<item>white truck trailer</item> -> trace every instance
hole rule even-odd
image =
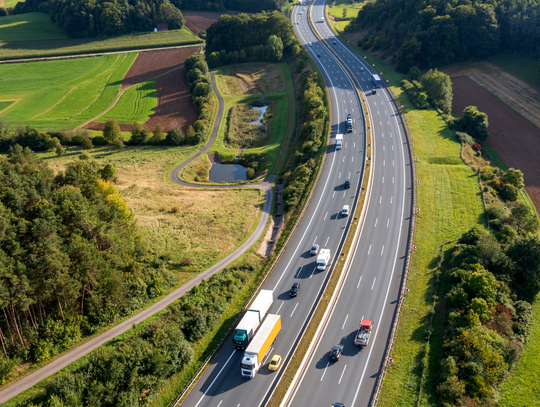
[[[338,150],[342,149],[343,145],[343,134],[336,134],[336,150]]]
[[[321,249],[319,253],[316,264],[317,264],[317,269],[320,270],[325,270],[326,266],[329,264],[330,260],[330,250],[328,249]]]
[[[265,316],[273,302],[273,295],[271,290],[262,290],[253,302],[237,326],[232,340],[236,349],[241,350],[246,348]]]
[[[250,378],[254,378],[262,364],[265,357],[281,329],[281,319],[280,315],[269,314],[266,318],[249,345],[245,351],[241,364],[241,373],[243,377]]]

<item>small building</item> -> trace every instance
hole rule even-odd
[[[161,24],[157,24],[157,29],[158,33],[160,31],[168,31],[168,25],[167,23],[163,23]]]

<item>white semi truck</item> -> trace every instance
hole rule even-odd
[[[322,249],[320,251],[316,262],[318,271],[319,270],[325,270],[326,266],[329,264],[330,260],[330,250],[328,249]]]
[[[280,315],[269,314],[264,321],[245,351],[241,364],[241,373],[243,377],[250,378],[254,378],[262,364],[265,357],[281,329],[281,319]]]
[[[237,326],[232,340],[236,349],[241,350],[246,348],[265,316],[273,302],[273,295],[271,290],[262,290],[253,302]]]

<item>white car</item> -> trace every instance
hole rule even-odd
[[[344,205],[342,210],[341,213],[342,216],[345,217],[349,215],[350,208],[349,205]]]
[[[309,43],[309,47],[312,47],[314,45],[311,43]]]

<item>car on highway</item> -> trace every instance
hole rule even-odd
[[[360,67],[360,71],[363,72],[364,71],[364,67]]]
[[[344,407],[346,406],[342,403],[334,403],[333,402],[332,407]]]
[[[352,123],[352,115],[350,112],[347,116],[347,121]]]
[[[316,55],[319,57],[321,57],[321,54],[319,53]]]
[[[314,45],[311,43],[309,43],[309,47],[312,47]]]
[[[377,93],[377,90],[376,89],[372,89],[371,94],[373,95]]]
[[[274,355],[269,365],[269,370],[274,371],[275,371],[280,367],[282,360],[281,356],[279,355]]]
[[[351,182],[349,177],[345,179],[344,186],[345,189],[349,189],[350,187]]]
[[[319,251],[319,245],[317,244],[313,244],[311,248],[309,253],[311,254],[309,255],[317,255]]]
[[[335,345],[331,350],[329,357],[331,361],[337,361],[341,355],[343,351],[343,346],[341,345]]]
[[[341,212],[341,216],[343,217],[347,217],[349,214],[350,209],[349,205],[344,205]]]
[[[300,283],[296,282],[295,282],[291,288],[289,292],[289,295],[292,297],[296,297],[298,294],[300,290]]]

